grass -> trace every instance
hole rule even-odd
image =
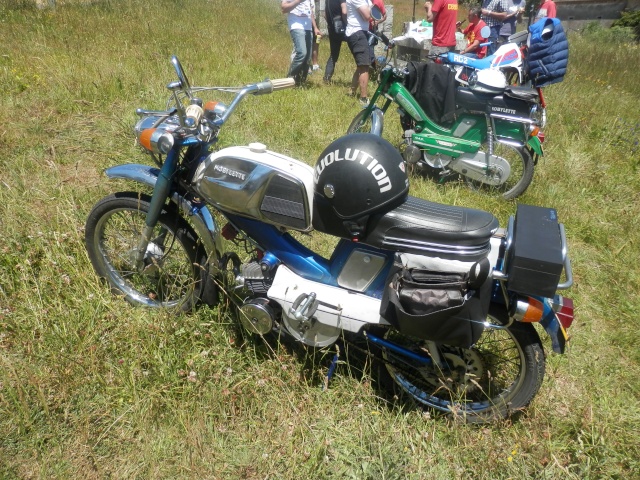
[[[92,205],[104,195],[123,186],[106,181],[102,169],[121,163],[146,161],[135,146],[131,133],[135,107],[162,108],[167,96],[165,85],[174,79],[168,56],[178,54],[193,84],[235,85],[285,76],[291,46],[285,20],[272,0],[233,2],[191,0],[60,2],[56,9],[37,10],[17,0],[0,5],[0,289],[0,478],[482,478],[632,478],[640,476],[638,431],[640,427],[639,351],[637,338],[639,233],[640,87],[633,70],[640,62],[640,45],[605,41],[603,30],[571,35],[571,67],[564,82],[545,89],[549,110],[545,156],[521,202],[555,207],[567,229],[576,283],[569,293],[578,308],[568,355],[549,355],[547,377],[538,396],[520,420],[482,427],[456,425],[412,407],[383,400],[369,377],[342,363],[328,391],[318,388],[333,353],[299,351],[246,338],[223,310],[204,309],[181,317],[129,307],[96,279],[83,246],[83,224]],[[317,75],[310,78],[310,87],[247,99],[222,133],[222,146],[260,140],[270,148],[312,164],[326,145],[345,131],[359,106],[344,96],[354,65],[345,47],[336,72],[337,85],[324,86]],[[412,176],[412,194],[440,202],[489,209],[504,223],[517,204],[488,198],[456,184],[441,185]],[[395,3],[396,24],[411,17],[411,3]],[[320,58],[324,65],[329,45],[321,45]],[[326,240],[316,235],[311,239],[320,247]]]

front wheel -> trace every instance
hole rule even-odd
[[[364,109],[356,115],[351,123],[348,128],[347,134],[358,133],[373,133],[373,125],[371,112],[366,109]]]
[[[510,172],[507,178],[503,178],[506,173],[500,168],[495,166],[488,168],[486,174],[487,182],[476,180],[465,177],[466,182],[471,188],[489,193],[496,193],[500,195],[505,199],[513,199],[525,192],[533,179],[534,171],[534,164],[530,154],[526,148],[516,147],[502,143],[496,142],[494,145],[494,155],[504,160],[509,164]],[[502,182],[498,185],[493,185],[498,182]],[[485,143],[482,148],[487,148]]]
[[[108,282],[113,292],[124,295],[127,300],[134,304],[150,307],[176,308],[187,311],[193,308],[199,300],[202,267],[205,258],[192,227],[176,213],[164,208],[154,229],[141,266],[136,266],[135,257],[149,207],[150,197],[132,192],[114,194],[104,198],[95,205],[88,217],[85,230],[85,243],[90,260],[97,274]]]
[[[545,358],[540,339],[533,325],[526,323],[515,323],[507,328],[487,328],[476,344],[469,349],[439,344],[438,351],[445,366],[441,368],[434,364],[427,365],[386,350],[382,352],[388,372],[399,388],[423,406],[446,412],[457,419],[470,423],[486,423],[506,418],[527,406],[538,392],[543,380],[545,369]],[[423,356],[426,351],[425,342],[404,336],[394,330],[389,330],[385,338]],[[507,320],[505,309],[493,310],[488,319],[490,323],[498,325]]]

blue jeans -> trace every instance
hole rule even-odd
[[[499,34],[502,25],[498,24],[490,27],[490,31],[491,31],[490,35],[488,39],[491,43],[487,47],[487,56],[492,55],[496,51],[499,46],[498,44]]]
[[[293,43],[295,54],[292,60],[287,76],[295,78],[296,86],[305,83],[308,73],[312,50],[313,32],[309,30],[293,29],[290,32]]]

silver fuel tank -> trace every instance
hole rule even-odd
[[[196,190],[207,202],[221,210],[262,221],[271,224],[300,231],[312,231],[311,208],[313,196],[313,167],[292,158],[267,150],[263,144],[253,143],[248,146],[233,146],[211,154],[197,167],[192,181]]]

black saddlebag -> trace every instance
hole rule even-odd
[[[515,217],[512,247],[507,254],[508,259],[507,266],[508,280],[507,285],[509,290],[520,293],[550,298],[554,297],[564,266],[563,248],[557,213],[555,209],[522,204],[518,204]]]
[[[381,306],[381,315],[403,334],[424,340],[434,341],[438,343],[467,348],[474,344],[483,332],[483,324],[488,310],[491,282],[487,280],[489,265],[488,261],[475,264],[470,273],[437,272],[416,268],[407,268],[397,261],[389,274]]]

